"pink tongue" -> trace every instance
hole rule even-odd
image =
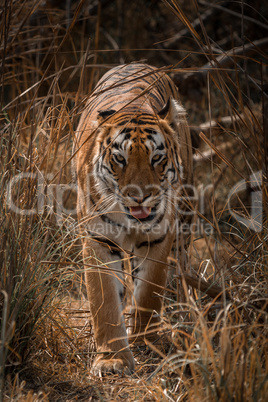
[[[132,216],[138,219],[143,219],[147,218],[150,214],[151,212],[151,208],[143,207],[130,207],[129,209]]]

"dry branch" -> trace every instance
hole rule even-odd
[[[223,288],[218,285],[208,282],[192,272],[191,274],[184,272],[183,275],[177,275],[177,276],[180,280],[185,279],[186,282],[188,286],[191,286],[196,289],[201,291],[201,292],[205,293],[212,298],[216,298],[224,292]]]
[[[184,74],[175,74],[173,78],[174,81],[184,95],[188,95],[192,100],[198,101],[201,96],[201,90],[206,84],[206,80],[208,73],[212,74],[220,70],[223,70],[232,66],[234,62],[238,66],[235,60],[236,57],[244,58],[258,52],[259,53],[267,48],[268,48],[268,37],[266,37],[232,49],[226,52],[222,52],[219,56],[215,57],[212,55],[208,55],[211,59],[210,61],[198,69],[193,72],[189,72]],[[251,77],[247,76],[256,86],[257,84]],[[190,95],[193,91],[193,96]],[[200,93],[200,96],[197,94]]]
[[[234,56],[249,56],[254,53],[260,51],[260,49],[266,49],[268,46],[268,37],[266,37],[247,44],[232,49],[226,52],[224,52],[220,55],[214,60],[212,60],[204,65],[199,71],[204,75],[205,75],[213,69],[216,68],[226,68],[232,65]]]

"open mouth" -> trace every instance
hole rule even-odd
[[[155,208],[139,206],[134,206],[136,207],[128,207],[124,209],[126,209],[128,213],[128,216],[131,220],[131,218],[139,220],[148,220],[153,219],[153,218],[155,214]]]
[[[151,213],[151,208],[149,207],[129,207],[129,211],[131,215],[135,218],[140,219],[146,219]]]

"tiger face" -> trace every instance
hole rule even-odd
[[[111,200],[109,211],[119,209],[124,213],[126,219],[133,225],[149,224],[164,214],[168,214],[181,183],[183,171],[180,155],[180,149],[174,129],[178,123],[175,118],[178,114],[178,109],[181,114],[183,108],[171,99],[161,112],[156,115],[137,115],[128,121],[126,115],[118,115],[112,110],[99,112],[98,122],[100,126],[98,135],[99,141],[99,151],[94,161],[94,167],[97,186],[103,197]]]

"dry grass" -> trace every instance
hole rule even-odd
[[[1,400],[24,401],[125,400],[212,401],[266,401],[268,392],[267,379],[267,269],[268,263],[267,234],[267,95],[265,87],[267,57],[263,49],[258,48],[253,56],[234,57],[226,69],[217,64],[207,77],[205,87],[188,88],[183,99],[193,129],[206,121],[216,121],[215,125],[204,125],[198,150],[195,156],[195,185],[206,187],[204,204],[198,206],[200,231],[191,238],[188,269],[183,273],[179,268],[178,249],[170,258],[169,292],[165,295],[161,330],[158,343],[132,347],[136,363],[136,370],[132,377],[111,376],[98,379],[89,373],[95,350],[90,315],[84,290],[80,244],[74,218],[57,221],[57,203],[53,196],[53,213],[36,196],[44,179],[43,191],[55,195],[55,184],[71,182],[70,167],[71,143],[84,99],[103,71],[123,57],[138,58],[144,55],[129,47],[121,53],[112,40],[115,34],[111,28],[109,37],[104,32],[103,17],[110,21],[105,12],[117,14],[115,5],[103,5],[102,11],[76,1],[69,10],[71,21],[64,20],[68,17],[64,8],[43,6],[35,1],[13,2],[7,0],[1,12],[1,90],[0,225],[0,310],[1,314],[0,383]],[[165,47],[148,53],[152,63],[160,57],[174,66],[179,57],[185,61],[179,66],[191,72],[209,59],[216,60],[218,47],[208,37],[212,28],[207,27],[197,33],[189,22],[196,15],[194,7],[187,5],[181,11],[176,2],[170,1],[157,6],[155,24],[163,24],[165,18],[171,23],[165,37],[172,36],[180,18],[194,35],[194,43],[186,42],[184,51],[168,52]],[[261,187],[255,189],[262,193],[262,230],[254,231],[239,223],[230,213],[227,201],[231,188],[242,179],[249,184],[250,174],[262,171]],[[253,192],[248,184],[231,203],[244,218],[249,217]],[[19,181],[9,194],[19,209],[39,209],[39,214],[24,215],[12,212],[8,198],[8,183],[20,173],[28,174],[28,178]],[[74,205],[74,195],[65,193],[67,209]],[[152,38],[144,33],[144,48]],[[96,31],[94,44],[86,38]],[[175,80],[182,76],[176,68],[173,75]],[[122,39],[118,15],[118,37]],[[195,103],[190,96],[199,97],[200,101]],[[136,12],[133,7],[126,14]],[[246,31],[247,20],[242,20]],[[169,14],[170,6],[175,15]],[[232,40],[237,40],[235,31]]]

